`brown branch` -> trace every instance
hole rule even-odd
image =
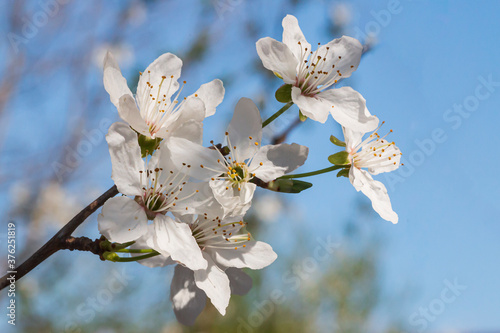
[[[100,256],[102,261],[105,259],[101,256],[104,251],[100,246],[100,244],[103,239],[99,239],[93,240],[87,237],[68,237],[61,245],[61,249],[66,249],[72,251],[76,250],[81,251],[87,251]]]
[[[0,278],[0,290],[11,284],[7,279],[10,275],[15,275],[15,280],[17,281],[53,254],[62,249],[89,251],[96,254],[97,250],[91,240],[85,237],[77,238],[70,237],[79,225],[80,225],[93,213],[105,203],[108,199],[113,197],[118,194],[118,190],[115,185],[81,211],[60,230],[44,245],[23,263],[11,271],[17,272],[14,274],[7,274]]]

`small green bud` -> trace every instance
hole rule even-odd
[[[348,179],[349,175],[349,172],[350,168],[343,168],[345,169],[341,169],[337,174],[337,177],[347,177]]]
[[[337,165],[346,165],[350,164],[350,162],[348,158],[349,154],[345,151],[340,151],[342,152],[339,152],[329,156],[328,159],[330,163]]]
[[[306,116],[299,110],[299,118],[301,122],[303,122],[307,120],[309,118]]]
[[[331,135],[330,137],[330,141],[334,144],[341,147],[346,147],[346,143],[342,141],[335,137],[336,136]]]
[[[269,183],[268,189],[273,191],[285,193],[298,193],[311,187],[313,185],[310,183],[294,179],[284,178],[286,179],[278,179]]]
[[[138,136],[138,142],[141,148],[142,157],[144,158],[148,155],[152,155],[154,151],[158,148],[159,145],[162,140],[162,138],[157,138],[153,139],[150,137],[140,134]]]
[[[119,260],[120,257],[114,252],[104,252],[102,255],[102,257],[106,260],[115,262]]]
[[[276,100],[282,103],[288,103],[292,101],[291,93],[292,87],[292,85],[290,84],[285,84],[276,90],[275,96]]]

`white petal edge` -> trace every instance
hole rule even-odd
[[[147,224],[147,232],[142,236],[136,240],[134,244],[129,247],[132,249],[155,249],[154,240],[154,224]],[[164,267],[164,266],[176,264],[169,256],[165,256],[160,254],[150,258],[144,259],[137,261],[141,265],[152,268],[157,267]],[[142,256],[146,253],[131,253],[131,257]]]
[[[321,99],[323,104],[322,107],[330,112],[333,118],[341,125],[354,131],[367,133],[366,132],[375,130],[379,123],[379,119],[375,116],[371,115],[366,106],[366,101],[361,94],[350,87],[343,87],[336,89],[329,89],[319,93],[317,97]]]
[[[172,259],[181,263],[192,270],[201,269],[205,269],[207,266],[207,262],[203,257],[200,249],[194,237],[188,224],[174,221],[172,218],[161,214],[156,216],[154,220],[155,232],[155,242],[158,247],[156,250],[166,256],[170,255]]]
[[[361,58],[363,47],[357,39],[347,36],[343,36],[340,38],[335,39],[319,48],[317,55],[325,58],[323,68],[330,68],[334,65],[334,71],[341,74],[341,80],[350,77],[353,72],[358,68]]]
[[[208,117],[216,113],[216,108],[223,100],[225,92],[222,80],[216,79],[212,81],[201,85],[199,89],[191,96],[198,97],[205,103],[206,110],[205,117]]]
[[[137,139],[137,134],[126,124],[117,122],[111,125],[106,136],[112,163],[112,178],[116,185],[120,193],[127,195],[140,196],[143,192],[141,188],[140,176],[140,172],[144,170],[144,162],[141,157],[141,151]]]
[[[101,213],[98,216],[98,229],[101,234],[106,237],[109,241],[114,242],[123,243],[136,240],[147,233],[147,218],[143,208],[136,202],[134,200],[124,196],[108,199],[103,206]]]
[[[206,295],[210,298],[211,302],[222,315],[225,315],[226,309],[229,303],[231,293],[230,286],[230,282],[228,277],[222,269],[218,267],[208,253],[202,253],[208,264],[207,268],[194,271],[194,275],[196,286],[204,291]]]
[[[140,76],[137,88],[136,96],[139,107],[144,108],[150,95],[146,93],[149,89],[147,82],[154,87],[152,93],[157,94],[160,83],[162,80],[162,76],[166,76],[165,85],[162,85],[162,95],[166,95],[164,98],[168,100],[178,89],[179,85],[177,81],[180,78],[182,66],[182,60],[172,53],[166,53],[161,55],[150,64]]]
[[[288,144],[270,145],[262,147],[255,156],[250,166],[251,170],[255,168],[254,172],[258,178],[266,182],[268,182],[277,178],[296,169],[305,163],[308,155],[308,148],[294,143],[292,144]]]
[[[297,87],[292,87],[292,100],[299,108],[302,113],[309,118],[313,120],[321,123],[325,123],[328,118],[329,112],[330,112],[331,104],[326,104],[324,100],[316,97],[302,95],[301,89]]]
[[[361,170],[355,167],[350,167],[349,178],[351,183],[357,191],[360,191],[364,194],[371,200],[373,209],[384,219],[393,223],[394,224],[398,223],[398,216],[392,209],[391,203],[385,186],[381,182],[374,180],[368,172],[364,170]]]
[[[236,156],[232,156],[236,161],[241,162],[253,156],[258,149],[259,149],[262,137],[262,121],[259,110],[253,101],[247,98],[241,98],[236,105],[233,116],[227,129],[229,142],[233,151]]]
[[[144,120],[141,116],[140,112],[133,97],[129,95],[124,95],[119,99],[118,106],[118,110],[119,116],[133,128],[133,129],[142,134],[149,137],[151,136],[149,129]]]
[[[218,163],[218,159],[222,161],[223,157],[216,150],[201,146],[184,138],[176,137],[170,137],[166,142],[171,154],[171,157],[173,162],[179,170],[199,180],[206,181],[227,171],[225,167],[222,164]]]
[[[306,47],[309,53],[311,50],[311,45],[307,41],[299,25],[296,17],[292,15],[288,15],[282,20],[283,32],[283,42],[292,52],[297,59],[302,60],[302,53],[306,53]],[[302,44],[297,44],[300,42]]]
[[[117,108],[119,99],[124,95],[128,95],[132,96],[132,93],[129,88],[126,80],[123,76],[120,69],[118,64],[112,54],[108,51],[105,56],[103,70],[103,82],[105,89],[110,96],[111,101]]]
[[[257,41],[256,46],[257,52],[265,68],[279,74],[283,79],[286,84],[291,84],[295,83],[297,68],[299,61],[288,47],[287,45],[269,37],[265,37]]]
[[[238,246],[236,250],[235,248],[219,249],[213,249],[207,248],[207,250],[218,264],[225,267],[245,268],[256,269],[261,269],[270,265],[276,260],[277,256],[270,245],[264,242],[251,240],[245,243],[246,247]]]

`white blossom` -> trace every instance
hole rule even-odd
[[[191,242],[176,242],[175,246],[181,248],[182,252],[190,254],[182,260],[176,260],[181,264],[176,267],[171,287],[171,298],[178,321],[191,326],[204,307],[206,296],[223,316],[229,303],[230,294],[246,294],[251,287],[251,278],[241,271],[242,268],[261,269],[271,264],[277,257],[271,246],[263,242],[253,240],[250,233],[242,231],[246,224],[237,217],[231,217],[223,220],[200,214],[194,222],[180,223],[190,227],[183,229],[184,237],[190,237],[195,240],[196,246]],[[156,248],[163,256],[168,257],[173,234],[177,235],[176,224],[162,222],[156,230],[155,239]],[[208,267],[200,269],[193,269],[193,262],[197,262],[205,260]]]
[[[225,134],[229,154],[225,156],[215,145],[209,149],[186,139],[173,137],[168,140],[167,144],[171,152],[173,161],[180,167],[187,165],[193,166],[185,172],[199,180],[208,181],[216,199],[224,208],[226,212],[230,211],[236,214],[237,209],[242,216],[250,205],[256,186],[251,180],[256,177],[265,182],[271,181],[301,166],[307,158],[308,148],[297,144],[285,144],[261,146],[262,130],[262,122],[258,108],[250,99],[242,98],[236,106],[234,114]]]
[[[141,159],[141,153],[136,134],[129,126],[123,123],[116,123],[111,126],[106,138],[108,144],[112,162],[112,177],[120,193],[127,195],[109,199],[104,205],[98,219],[99,230],[109,241],[122,243],[136,240],[148,233],[148,220],[153,220],[153,224],[164,223],[176,223],[181,229],[186,225],[175,222],[165,214],[170,213],[179,215],[196,213],[196,206],[201,204],[198,200],[199,185],[187,182],[188,177],[171,162],[170,155],[167,147],[162,145],[153,155],[145,160]],[[184,254],[171,251],[172,259],[176,260],[177,254],[181,259]]]
[[[346,151],[348,152],[351,165],[349,176],[350,181],[357,191],[361,191],[372,201],[372,205],[375,211],[383,218],[395,224],[398,222],[398,216],[392,209],[391,203],[385,186],[380,182],[373,179],[371,175],[376,175],[380,173],[393,171],[399,167],[402,154],[397,146],[392,142],[385,140],[385,137],[380,137],[377,132],[373,132],[365,140],[361,140],[365,133],[353,131],[343,127],[344,136],[346,143]]]
[[[329,113],[340,124],[353,130],[367,132],[375,129],[379,120],[367,110],[365,99],[357,92],[349,87],[343,87],[336,89],[331,89],[339,80],[349,77],[358,67],[362,52],[362,46],[358,40],[345,36],[334,40],[322,46],[318,45],[318,49],[314,51],[306,40],[295,17],[288,14],[283,20],[283,43],[268,37],[259,40],[256,45],[258,54],[263,63],[264,67],[272,71],[286,83],[292,85],[291,98],[304,115],[316,121],[323,123],[327,120]]]
[[[134,98],[120,69],[112,54],[108,52],[104,61],[104,86],[110,97],[111,102],[117,107],[120,117],[125,121],[137,132],[151,138],[165,138],[176,133],[183,136],[185,132],[193,133],[193,141],[201,135],[201,122],[205,117],[215,114],[215,108],[222,102],[224,94],[223,82],[217,79],[203,85],[191,96],[181,99],[179,97],[182,91],[183,85],[180,90],[178,80],[181,74],[182,60],[170,53],[163,54],[150,64],[140,76],[136,93]],[[191,126],[187,129],[183,126]],[[194,125],[196,130],[191,129]]]

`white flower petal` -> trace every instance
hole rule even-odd
[[[134,244],[129,247],[132,249],[151,249],[155,248],[154,241],[154,224],[147,224],[147,232],[142,236],[136,240]],[[176,264],[169,256],[159,255],[155,256],[150,258],[144,259],[137,261],[138,263],[150,268],[157,267],[163,267],[169,265]],[[142,256],[147,253],[131,253],[131,257]]]
[[[237,249],[233,248],[215,249],[207,248],[206,250],[218,264],[227,267],[261,269],[268,266],[276,260],[277,255],[269,244],[263,242],[251,240],[245,243],[246,247],[238,246]]]
[[[151,136],[149,129],[144,120],[141,116],[140,112],[132,96],[128,95],[123,95],[119,100],[117,108],[118,108],[118,112],[121,118],[129,124],[133,129],[142,134],[147,136]]]
[[[256,187],[256,184],[250,183],[246,182],[248,183],[245,183],[241,184],[241,191],[237,191],[239,192],[240,201],[240,205],[247,205],[251,204]],[[244,215],[240,213],[239,213],[239,215]]]
[[[366,106],[366,101],[362,96],[362,95],[350,87],[341,87],[343,88],[325,90],[316,96],[322,100],[323,108],[328,109],[336,121],[343,126],[355,131],[362,132],[368,132],[374,130],[378,125],[379,121],[377,117],[370,114]]]
[[[203,139],[203,123],[199,121],[191,120],[184,123],[175,129],[171,134],[173,136],[186,139],[197,144],[202,145]]]
[[[207,269],[194,270],[194,275],[196,286],[204,291],[205,293],[210,299],[212,303],[221,314],[224,315],[227,307],[228,306],[231,293],[230,288],[230,284],[228,276],[219,268],[208,254],[204,253],[202,254],[208,263]]]
[[[144,163],[141,157],[141,151],[137,139],[137,135],[128,125],[121,123],[115,123],[111,125],[106,138],[108,145],[112,163],[112,178],[121,194],[137,196],[142,195],[140,177],[140,171],[144,171]]]
[[[266,182],[271,181],[279,177],[296,169],[305,163],[308,153],[308,148],[294,143],[292,144],[284,144],[263,146],[255,156],[250,165],[251,172],[255,173],[258,178]]]
[[[382,162],[375,166],[368,167],[368,171],[373,175],[376,175],[381,173],[394,171],[395,169],[399,168],[400,164],[401,156],[401,152],[399,148],[393,144],[391,144],[385,148],[382,154]],[[372,145],[369,145],[365,147],[364,146],[363,150],[368,149]]]
[[[184,102],[178,111],[177,111],[179,115],[177,119],[174,124],[178,126],[185,122],[192,120],[202,122],[205,118],[206,109],[206,105],[202,99],[198,97],[188,97]]]
[[[262,121],[259,110],[252,100],[247,98],[241,98],[237,104],[231,121],[227,129],[229,141],[235,155],[233,157],[236,161],[241,162],[253,156],[258,149],[261,142],[262,134]],[[235,146],[237,150],[233,150]]]
[[[288,84],[292,84],[295,83],[296,76],[296,72],[299,61],[294,55],[287,45],[274,39],[267,37],[257,40],[256,46],[257,52],[265,68],[277,73],[282,77],[284,82]]]
[[[201,145],[203,140],[203,121],[205,117],[205,104],[200,98],[190,97],[185,101],[180,109],[176,113],[177,115],[175,120],[174,118],[161,129],[157,135],[162,138],[166,138],[172,136],[182,137]]]
[[[188,326],[194,325],[196,319],[206,305],[206,296],[204,292],[196,286],[194,279],[194,273],[189,269],[178,264],[175,268],[174,275],[171,283],[170,292],[170,298],[172,302],[176,318],[181,323]]]
[[[151,94],[153,97],[167,95],[163,98],[168,99],[178,90],[179,85],[177,81],[180,77],[182,65],[182,60],[173,54],[169,53],[165,53],[159,57],[147,67],[140,77],[137,88],[136,98],[141,111],[145,111]],[[147,82],[154,87],[150,90],[147,84]],[[158,90],[163,79],[164,80],[160,90]],[[162,79],[163,75],[167,78]]]
[[[176,205],[170,208],[169,211],[176,214],[179,216],[202,213],[205,207],[204,206],[209,203],[210,199],[200,193],[200,189],[201,189],[207,186],[207,184],[202,182],[188,182],[184,185],[182,185],[182,190],[178,195],[177,193],[178,200],[176,200]]]
[[[134,200],[124,196],[108,199],[103,206],[101,214],[98,215],[98,228],[100,233],[106,237],[109,241],[114,242],[123,243],[136,240],[142,236],[147,232],[147,218],[143,208],[136,202]]]
[[[283,43],[287,45],[297,59],[302,59],[304,54],[306,53],[305,49],[307,48],[307,52],[311,52],[311,45],[307,41],[304,35],[299,26],[297,18],[292,15],[288,15],[282,20],[283,32]]]
[[[301,89],[297,87],[292,87],[292,99],[294,103],[298,106],[300,110],[305,116],[321,123],[325,123],[328,118],[330,112],[331,104],[330,104],[322,99],[315,97],[308,96],[302,95]]]
[[[346,151],[350,153],[353,150],[363,141],[362,138],[365,133],[363,132],[355,131],[350,129],[343,126],[342,127],[342,128],[346,145]]]
[[[247,274],[240,269],[232,267],[230,267],[225,270],[225,272],[228,277],[230,281],[231,294],[240,295],[242,296],[247,294],[251,288],[253,283],[252,278]]]
[[[111,53],[107,51],[104,61],[103,80],[104,86],[110,97],[111,102],[117,107],[119,99],[124,95],[128,95],[132,96],[132,93],[129,88],[126,80],[123,76],[120,69],[118,64]]]
[[[385,186],[381,182],[373,180],[373,179],[367,171],[359,169],[355,167],[350,167],[349,178],[351,183],[357,191],[362,191],[372,202],[372,207],[382,218],[395,224],[398,222],[398,216],[392,209],[391,203]]]
[[[220,180],[209,181],[209,186],[210,186],[216,199],[224,209],[224,216],[231,216],[244,215],[251,205],[251,200],[256,187],[256,184],[247,184],[241,187],[241,191],[239,191],[233,187],[228,181]]]
[[[341,38],[335,39],[319,48],[317,54],[323,58],[326,58],[322,68],[328,68],[332,74],[341,73],[340,78],[347,78],[357,69],[361,58],[363,47],[357,39],[343,35]]]
[[[159,214],[154,219],[156,245],[158,246],[157,251],[167,256],[170,255],[172,259],[181,263],[192,270],[201,269],[205,269],[207,266],[207,262],[203,257],[200,249],[194,237],[188,224],[176,222],[171,218],[165,215]]]
[[[201,85],[199,89],[191,96],[199,97],[204,102],[206,109],[205,117],[212,116],[215,112],[217,107],[222,101],[224,97],[225,91],[222,80],[216,79],[212,81]]]
[[[222,156],[216,150],[204,147],[198,144],[192,142],[184,138],[174,137],[170,137],[166,143],[170,151],[172,158],[172,160],[178,168],[188,175],[200,180],[207,180],[220,174],[226,172],[226,168],[222,164],[218,163],[218,159],[222,162]]]
[[[206,213],[209,217],[213,218],[217,217],[222,218],[225,216],[223,207],[221,205],[216,199],[210,186],[208,182],[203,182],[199,183],[189,183],[186,185],[194,184],[190,186],[196,186],[199,191],[196,196],[193,197],[195,201],[190,203],[191,206],[193,206],[196,213],[202,215]],[[184,216],[183,217],[183,221],[188,222]]]

